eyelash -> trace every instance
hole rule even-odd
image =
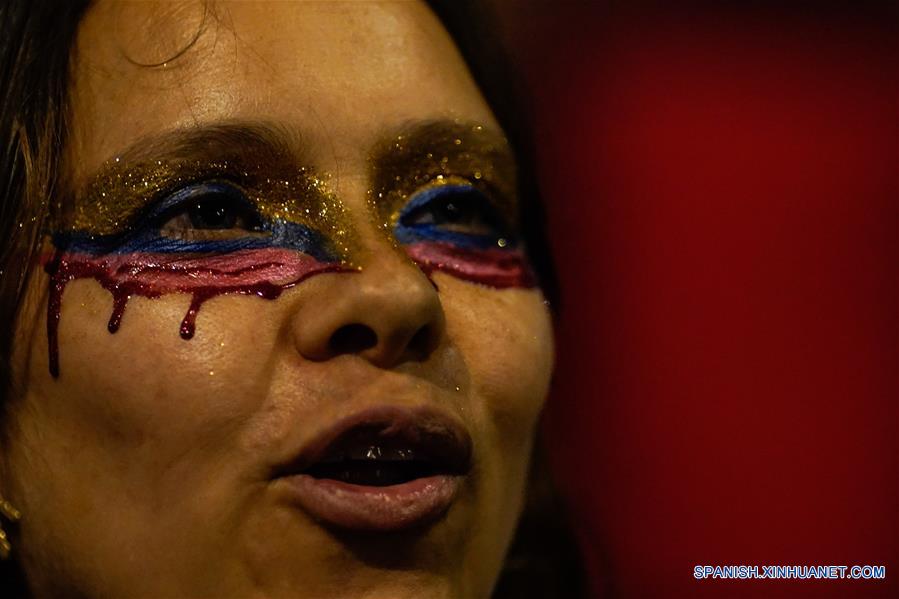
[[[472,185],[463,183],[456,183],[424,188],[416,192],[402,209],[396,221],[395,233],[400,243],[413,243],[417,241],[444,241],[469,246],[495,246],[506,247],[513,237],[506,222],[496,211],[487,195]]]
[[[241,190],[231,184],[219,182],[206,182],[187,186],[176,191],[165,198],[152,210],[148,220],[158,227],[161,234],[168,230],[169,234],[180,235],[205,231],[205,235],[212,235],[216,232],[240,230],[248,232],[257,233],[263,230],[263,219]],[[208,222],[204,224],[198,221],[222,218],[227,222],[218,224]]]

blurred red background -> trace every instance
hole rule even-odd
[[[856,2],[585,2],[505,2],[505,25],[536,97],[541,176],[563,295],[558,333],[558,367],[545,424],[556,480],[567,498],[597,597],[899,597],[899,314],[897,232],[899,226],[896,4]],[[886,565],[887,579],[879,581],[696,581],[692,574],[696,564]]]

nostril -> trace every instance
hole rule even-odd
[[[408,350],[418,359],[424,359],[430,354],[433,349],[433,341],[432,328],[429,326],[423,326],[418,330],[410,340],[408,346]]]
[[[365,325],[357,323],[343,325],[336,331],[332,335],[329,341],[330,350],[336,355],[351,353],[359,353],[376,346],[378,342],[377,334],[369,327]]]

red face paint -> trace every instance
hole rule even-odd
[[[532,271],[521,251],[496,248],[471,249],[444,242],[419,242],[405,246],[406,254],[429,276],[436,271],[441,271],[460,279],[496,288],[507,288],[512,287],[531,288],[536,286],[536,281]]]
[[[285,290],[316,274],[331,272],[349,272],[351,268],[341,263],[323,262],[297,251],[280,248],[262,248],[239,251],[219,256],[186,258],[172,253],[149,254],[143,253],[96,256],[84,253],[56,251],[46,262],[45,267],[50,277],[47,323],[50,374],[59,377],[59,350],[58,333],[62,296],[67,284],[75,279],[92,278],[113,295],[113,309],[108,322],[109,333],[118,331],[128,300],[134,295],[153,299],[172,292],[192,295],[190,305],[180,325],[180,336],[185,339],[193,338],[197,314],[205,300],[224,294],[255,295],[265,299],[276,299]]]

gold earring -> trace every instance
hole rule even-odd
[[[21,513],[6,500],[0,497],[0,516],[11,523],[17,522],[21,517]],[[6,532],[0,522],[0,559],[6,560],[11,553],[12,547]]]

